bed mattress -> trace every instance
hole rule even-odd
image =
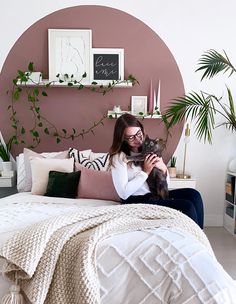
[[[234,303],[233,300],[236,296],[236,288],[234,282],[217,261],[213,253],[208,250],[190,234],[175,228],[161,227],[157,229],[150,229],[143,231],[134,231],[110,236],[100,242],[97,249],[97,269],[100,285],[101,303],[128,304],[144,303],[148,304],[169,303],[181,304],[186,303]],[[27,193],[19,193],[0,200],[0,247],[16,232],[29,225],[46,219],[55,216],[73,212],[81,208],[93,207],[98,208],[105,205],[114,205],[118,203],[112,201],[85,199],[75,199],[53,198],[34,195]],[[0,300],[9,289],[11,282],[1,275],[0,280]]]

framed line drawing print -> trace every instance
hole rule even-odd
[[[114,80],[124,80],[124,49],[120,48],[93,48],[91,52],[91,79],[97,82],[101,81],[102,82],[108,82]]]
[[[131,114],[138,116],[142,115],[146,115],[147,113],[147,96],[132,96],[131,99]]]
[[[68,73],[69,77],[73,74],[74,80],[81,80],[83,74],[86,73],[87,75],[82,82],[84,84],[90,84],[90,61],[91,57],[92,37],[92,30],[76,29],[48,29],[48,44],[49,66],[49,81],[58,81],[56,75],[60,74],[60,77],[64,77],[62,76]]]

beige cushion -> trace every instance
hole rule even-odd
[[[32,187],[31,192],[34,194],[40,195],[44,195],[46,192],[47,185],[48,183],[49,171],[69,172],[73,172],[74,163],[74,159],[46,159],[37,157],[33,157],[30,161],[31,166],[32,178]]]

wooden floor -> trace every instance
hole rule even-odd
[[[230,274],[232,278],[236,280],[236,236],[231,235],[225,228],[221,227],[205,227],[204,230],[211,244],[216,256],[218,260],[222,265],[226,271]]]

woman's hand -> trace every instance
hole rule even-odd
[[[164,172],[165,174],[167,171],[167,167],[163,161],[162,157],[159,157],[155,154],[150,154],[145,158],[143,166],[143,171],[147,173],[149,175],[153,168],[155,167]]]
[[[165,163],[163,161],[162,157],[157,157],[157,163],[156,161],[155,167],[161,170],[162,171],[164,172],[162,173],[167,173],[167,167]]]
[[[144,161],[143,167],[143,171],[147,173],[149,175],[152,170],[156,165],[158,161],[159,158],[158,158],[156,154],[150,154],[148,155],[147,155]]]

